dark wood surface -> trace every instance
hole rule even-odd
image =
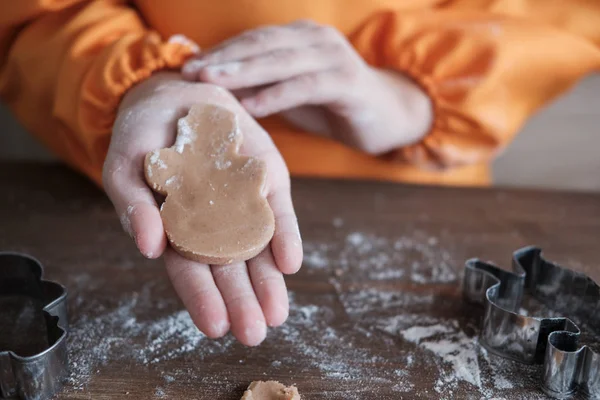
[[[547,257],[599,279],[600,195],[503,190],[447,189],[379,183],[295,180],[293,190],[306,250],[306,263],[299,274],[286,278],[292,301],[291,315],[284,327],[270,330],[267,340],[258,348],[245,348],[229,338],[211,342],[196,331],[171,288],[160,261],[143,260],[122,230],[110,204],[103,194],[84,179],[62,167],[19,164],[0,164],[0,249],[22,251],[38,257],[46,266],[46,277],[63,283],[69,290],[70,324],[70,377],[59,399],[238,399],[250,381],[272,379],[297,385],[304,399],[497,398],[544,398],[538,389],[539,367],[519,365],[487,354],[476,343],[481,310],[462,303],[459,285],[462,267],[466,258],[477,257],[508,265],[512,251],[529,244],[541,245]]]

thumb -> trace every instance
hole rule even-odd
[[[137,162],[133,162],[122,157],[110,155],[107,159],[104,169],[103,178],[105,189],[117,212],[124,230],[132,237],[141,253],[148,258],[159,258],[166,248],[166,238],[159,210],[152,192],[147,186],[141,173],[143,169],[143,158]]]

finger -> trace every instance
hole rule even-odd
[[[267,199],[275,217],[275,231],[271,245],[276,264],[283,273],[290,274],[298,271],[302,263],[302,240],[299,233],[298,224],[291,197],[289,173],[284,161],[271,138],[246,112],[240,112],[240,121],[243,127],[249,128],[243,131],[247,136],[243,141],[241,150],[243,154],[257,157],[265,163],[267,171],[267,183],[265,189]]]
[[[118,214],[123,228],[134,240],[141,253],[148,258],[158,258],[163,253],[167,242],[161,218],[153,194],[147,186],[142,175],[143,164],[138,166],[126,158],[114,154],[106,161],[103,176],[104,187]]]
[[[275,220],[275,232],[270,244],[278,268],[285,274],[291,274],[297,272],[301,266],[303,254],[302,242],[291,196],[291,188],[289,173],[284,160],[273,144],[261,151],[253,154],[264,162],[268,171],[265,191],[269,205],[273,212]]]
[[[271,246],[275,260],[279,269],[284,273],[294,273],[299,269],[302,261],[302,246],[295,214],[291,198],[289,173],[286,164],[271,138],[256,122],[251,116],[240,107],[241,111],[238,114],[240,118],[240,125],[245,135],[241,148],[241,153],[255,157],[263,161],[268,172],[265,190],[270,206],[274,213],[275,221],[275,231]]]
[[[243,60],[207,66],[198,71],[199,81],[211,83],[233,90],[258,86],[289,79],[299,75],[317,72],[334,68],[344,59],[341,50],[342,46],[312,46],[303,48],[278,50]]]
[[[277,267],[271,251],[267,248],[259,255],[248,262],[248,268],[253,287],[268,325],[273,327],[278,326],[284,323],[288,316],[289,308],[286,286],[281,272]]]
[[[113,133],[107,157],[103,171],[103,185],[120,218],[124,229],[134,239],[139,250],[146,258],[159,258],[166,247],[167,242],[158,208],[153,193],[146,183],[143,172],[145,156],[148,152],[165,147],[173,142],[176,126],[176,119],[184,110],[165,107],[160,113],[149,114],[145,109],[125,109],[120,111],[118,117],[113,126]],[[144,140],[139,140],[142,133]]]
[[[165,253],[165,260],[167,271],[175,290],[183,302],[194,323],[203,333],[212,338],[223,337],[229,330],[230,324],[225,303],[215,283],[209,266],[185,259],[169,247]]]
[[[294,209],[291,196],[291,191],[289,186],[281,186],[276,188],[269,194],[268,199],[270,205],[274,213],[275,219],[275,232],[271,244],[272,252],[277,266],[284,274],[292,274],[297,272],[301,267],[303,256],[302,242],[297,218]]]
[[[182,73],[185,79],[196,80],[198,71],[205,66],[211,64],[219,64],[236,61],[281,49],[301,48],[316,45],[322,45],[340,40],[341,34],[332,27],[323,26],[307,21],[298,21],[287,25],[263,27],[248,31],[226,41],[214,48],[187,62],[182,69]]]
[[[220,291],[226,305],[233,335],[243,344],[249,346],[255,346],[261,343],[266,337],[266,325],[265,318],[252,286],[246,263],[242,262],[223,266],[212,266],[211,268],[215,282]]]
[[[257,118],[268,116],[286,110],[305,105],[316,105],[325,104],[333,102],[341,97],[345,91],[350,89],[339,76],[340,72],[336,70],[302,75],[271,86],[264,89],[257,94],[251,97],[243,99],[241,102],[248,112]]]

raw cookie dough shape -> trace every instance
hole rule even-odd
[[[254,381],[249,386],[242,396],[241,400],[301,400],[300,394],[295,386],[287,387],[276,381]]]
[[[166,234],[173,248],[186,258],[203,263],[220,265],[249,259],[257,255],[269,244],[274,232],[274,218],[273,213],[263,193],[266,180],[266,165],[256,158],[243,156],[238,153],[242,137],[235,114],[225,108],[208,104],[193,105],[186,117],[179,119],[176,142],[172,147],[153,151],[147,154],[145,160],[145,179],[156,192],[166,195],[166,199],[161,208],[161,215]]]

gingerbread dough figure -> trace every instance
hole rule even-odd
[[[241,400],[301,400],[301,398],[296,387],[293,386],[287,387],[276,381],[253,381],[243,395]]]
[[[167,197],[161,208],[161,215],[167,236],[173,248],[186,258],[208,264],[226,264],[250,259],[262,251],[269,243],[274,233],[274,218],[273,213],[263,193],[266,179],[266,168],[263,162],[255,158],[243,156],[238,153],[242,138],[235,114],[225,108],[208,104],[200,104],[192,107],[188,115],[178,121],[178,131],[175,144],[171,147],[150,152],[145,158],[145,176],[148,183],[155,191]]]

